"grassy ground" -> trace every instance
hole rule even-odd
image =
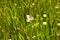
[[[59,35],[60,31],[60,1],[58,0],[0,0],[0,40],[60,40],[59,37],[60,33]],[[25,20],[27,20],[26,15],[29,15],[35,19],[33,20],[32,20],[28,22]]]

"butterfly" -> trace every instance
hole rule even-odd
[[[26,15],[26,22],[30,22],[35,19],[33,18],[35,17],[29,16],[31,15]]]

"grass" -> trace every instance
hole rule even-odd
[[[0,40],[60,40],[59,38],[60,34],[59,35],[60,31],[60,4],[59,0],[0,0]],[[35,19],[29,22],[26,21],[26,15],[29,15],[33,17]],[[44,16],[42,15],[47,14]]]

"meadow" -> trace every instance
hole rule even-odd
[[[60,1],[58,0],[0,0],[0,40],[60,40]]]

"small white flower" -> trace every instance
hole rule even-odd
[[[16,6],[18,4],[15,3],[14,5]]]
[[[34,20],[34,18],[29,15],[26,15],[26,21],[29,22],[32,20]]]
[[[43,14],[43,17],[46,17],[46,14]]]
[[[35,5],[35,3],[32,3],[32,5]]]
[[[60,23],[57,23],[58,26],[60,26]]]
[[[55,8],[59,8],[57,5]]]
[[[8,39],[11,40],[13,39]]]
[[[46,23],[48,22],[43,22],[44,25],[48,24]]]
[[[31,37],[33,38],[37,37],[35,36]]]

